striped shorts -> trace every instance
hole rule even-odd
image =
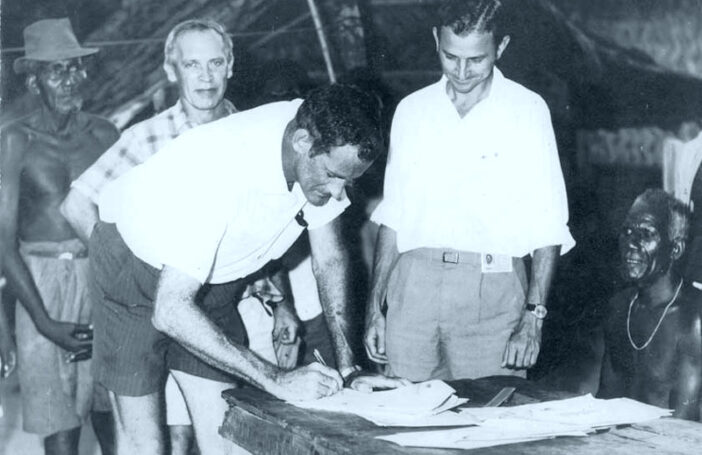
[[[160,271],[137,258],[124,242],[114,224],[99,222],[94,229],[90,242],[91,290],[95,299],[93,320],[94,324],[93,373],[95,379],[117,395],[130,396],[142,396],[162,390],[169,369],[179,370],[194,375],[222,382],[236,382],[234,377],[204,362],[164,334],[154,328],[151,322]],[[238,300],[245,288],[244,279],[228,283],[213,285],[204,285],[198,293],[196,303],[209,319],[218,326],[233,343],[243,344],[247,343],[246,332],[236,307]]]

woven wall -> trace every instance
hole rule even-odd
[[[612,41],[622,46],[638,50],[650,56],[658,64],[672,71],[702,78],[702,0],[560,0],[558,4],[572,20],[593,34]],[[578,153],[581,163],[600,164],[653,167],[660,167],[662,162],[662,143],[665,138],[673,136],[683,140],[690,140],[700,133],[700,119],[693,118],[673,129],[663,129],[657,126],[611,130],[579,131],[578,136]]]
[[[610,1],[608,8],[589,8],[590,14],[581,14],[581,20],[587,29],[599,35],[613,40],[622,46],[634,48],[648,54],[659,64],[669,69],[702,78],[702,0],[660,0],[655,3],[636,1]]]

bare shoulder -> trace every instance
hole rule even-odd
[[[119,131],[114,124],[104,117],[89,113],[81,112],[82,122],[95,138],[97,138],[106,148],[113,144],[118,139],[120,134]]]
[[[2,159],[4,167],[11,166],[11,163],[16,162],[25,152],[30,139],[30,133],[35,115],[35,112],[26,116],[8,123],[0,126],[0,155]]]
[[[687,283],[683,288],[680,297],[678,305],[684,314],[690,317],[702,315],[702,291]]]
[[[702,291],[688,284],[683,289],[678,304],[680,315],[680,328],[682,332],[696,340],[702,340]]]

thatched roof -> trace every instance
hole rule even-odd
[[[283,1],[237,0],[224,1],[220,0],[170,0],[166,1],[147,1],[135,2],[126,10],[121,10],[106,19],[105,23],[85,38],[87,42],[104,42],[125,41],[124,45],[104,46],[99,56],[99,62],[92,76],[91,92],[92,110],[106,114],[122,103],[141,94],[165,77],[161,67],[163,60],[163,41],[169,30],[178,22],[193,17],[210,17],[222,23],[234,34],[237,49],[254,44],[269,33],[304,12],[305,2],[300,2],[299,8],[280,7]],[[252,30],[260,30],[264,33],[236,37]],[[142,43],[129,42],[142,39]]]
[[[541,93],[550,105],[555,117],[589,127],[613,127],[673,123],[702,117],[702,83],[697,78],[673,72],[657,64],[643,53],[625,48],[589,32],[563,14],[562,0],[505,0],[514,14],[512,40],[499,65],[507,75]],[[251,69],[259,62],[285,58],[298,62],[320,81],[326,77],[324,64],[306,0],[123,0],[121,9],[112,7],[108,16],[91,18],[92,31],[82,38],[86,42],[102,44],[91,75],[86,109],[106,115],[164,83],[164,74],[161,68],[163,40],[171,27],[179,21],[193,17],[212,17],[223,23],[234,35],[237,57],[236,74],[230,83],[233,96],[242,97],[241,105],[256,89],[257,80]],[[322,7],[337,4],[359,4],[363,15],[368,64],[400,96],[437,79],[440,73],[430,29],[431,19],[437,0],[315,0]],[[325,16],[325,31],[332,39],[350,25]]]

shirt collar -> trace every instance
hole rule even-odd
[[[172,118],[176,130],[180,134],[186,130],[193,128],[195,125],[191,122],[188,119],[181,100],[180,97],[172,109]],[[226,114],[226,115],[230,115],[239,111],[235,107],[228,99],[223,99],[223,104]]]
[[[496,95],[502,92],[502,87],[504,84],[506,79],[501,71],[496,66],[493,68],[492,83],[489,93],[484,99],[479,102],[482,103],[489,99],[494,99]],[[441,79],[436,83],[435,87],[442,95],[448,99],[448,95],[446,92],[446,85],[448,81],[447,77],[443,73]]]

